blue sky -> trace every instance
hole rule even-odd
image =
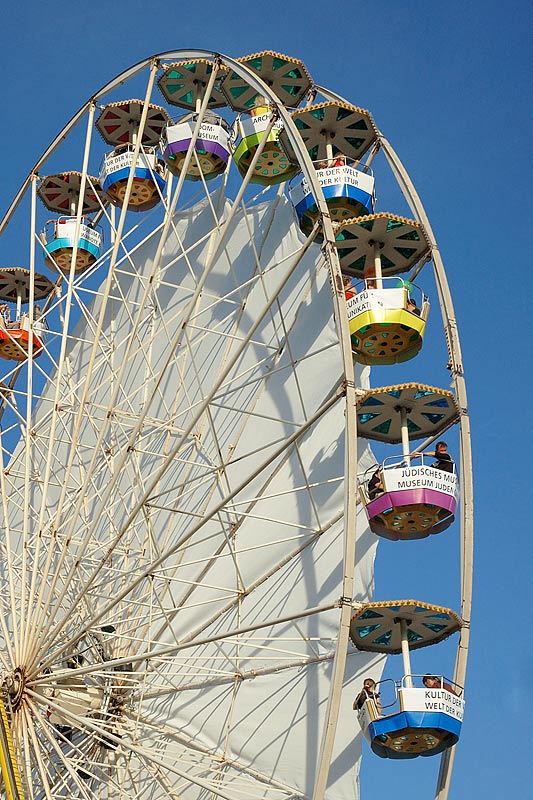
[[[44,147],[88,96],[121,70],[151,54],[181,48],[209,48],[236,57],[268,48],[302,58],[315,80],[371,112],[407,168],[424,203],[443,255],[455,303],[466,371],[473,436],[476,527],[475,588],[466,718],[457,757],[450,798],[524,796],[529,778],[528,758],[533,743],[527,719],[532,710],[532,689],[528,674],[533,665],[533,647],[525,616],[531,603],[530,422],[532,277],[530,221],[532,217],[530,139],[533,120],[530,99],[533,43],[531,6],[523,0],[503,5],[492,0],[438,3],[415,0],[336,4],[290,0],[259,4],[235,0],[230,4],[204,0],[200,3],[129,2],[43,3],[32,0],[23,4],[9,3],[3,12],[0,60],[3,76],[0,145],[4,154],[0,193],[2,213]],[[387,763],[365,751],[362,772],[362,798],[374,800],[393,793],[397,800],[432,797],[438,759]],[[458,555],[457,532],[440,543],[422,542],[409,578],[429,587],[434,575],[445,581],[450,548]],[[377,597],[394,597],[396,587],[405,586],[394,550],[380,549],[376,570]],[[448,574],[459,606],[456,574]],[[419,597],[418,585],[409,596]]]

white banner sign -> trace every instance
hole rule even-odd
[[[115,172],[123,168],[130,168],[133,161],[133,151],[127,151],[117,155],[112,155],[106,156],[102,168],[101,174],[107,175]],[[140,151],[137,161],[137,167],[147,169],[154,168],[157,162],[157,158],[155,154],[144,154]]]
[[[388,309],[400,309],[404,307],[404,290],[400,288],[392,289],[375,289],[361,291],[355,297],[347,299],[347,305],[348,319],[351,320],[360,314],[369,310]]]
[[[404,711],[427,712],[442,712],[462,722],[464,711],[464,700],[446,689],[413,688],[411,689],[403,689],[399,692],[403,709]]]
[[[374,176],[360,171],[352,167],[344,166],[318,169],[316,173],[317,178],[321,187],[337,185],[350,185],[360,189],[368,195],[372,195],[374,188]],[[296,205],[305,197],[312,192],[305,178],[291,189],[291,201]]]
[[[204,121],[200,126],[198,138],[207,141],[212,141],[219,142],[226,147],[229,136],[227,132],[221,125],[215,125]],[[196,123],[192,120],[170,126],[166,130],[167,143],[183,141],[192,138]]]
[[[73,220],[61,221],[57,223],[55,231],[56,238],[67,238],[73,240],[75,235],[76,227],[76,219]],[[84,224],[80,224],[79,237],[99,247],[101,243],[101,234],[95,229]]]
[[[262,115],[241,117],[241,125],[243,138],[248,136],[261,134],[268,126],[271,117],[270,113],[260,114]],[[283,129],[283,123],[281,120],[277,120],[274,124],[272,130],[275,131],[279,131]]]
[[[94,245],[100,247],[102,238],[100,232],[88,226],[82,225],[80,229],[80,236]]]
[[[449,473],[443,470],[427,466],[406,467],[384,469],[385,487],[387,492],[395,491],[405,489],[416,489],[423,488],[436,490],[451,496],[455,496],[457,487],[457,477],[455,473]]]

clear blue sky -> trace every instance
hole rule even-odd
[[[139,0],[83,3],[30,2],[6,4],[3,12],[0,59],[3,77],[0,140],[3,157],[0,198],[2,212],[44,147],[88,96],[122,69],[155,52],[192,47],[211,49],[237,57],[270,48],[303,59],[315,80],[370,111],[403,160],[426,207],[444,257],[456,307],[466,369],[472,423],[476,497],[476,544],[475,597],[465,723],[457,754],[451,798],[525,796],[530,777],[532,689],[533,646],[526,620],[533,597],[531,591],[530,431],[532,274],[531,229],[531,149],[532,13],[530,3],[520,0],[505,5],[488,0],[433,2],[419,0],[330,3],[288,1],[257,4],[242,1],[183,3]],[[362,764],[363,800],[431,798],[438,759],[387,764],[366,750]],[[392,595],[388,588],[402,585],[395,558],[382,546],[378,555],[376,595],[382,600]],[[418,565],[424,586],[439,569],[442,547],[457,547],[457,533],[445,545],[424,544]],[[406,596],[421,595],[415,586]]]

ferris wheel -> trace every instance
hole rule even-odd
[[[467,402],[456,321],[441,258],[422,205],[400,161],[368,112],[314,83],[303,61],[268,51],[237,59],[205,51],[180,50],[151,57],[116,77],[86,102],[39,159],[0,224],[20,232],[9,262],[0,264],[0,414],[2,525],[0,644],[0,763],[6,795],[11,798],[161,798],[304,798],[342,800],[358,796],[357,775],[365,736],[377,757],[404,758],[442,754],[436,796],[446,798],[463,710],[471,595],[472,491]],[[441,606],[438,597],[400,601],[374,597],[373,568],[378,540],[416,540],[444,531],[461,518],[461,612]],[[410,380],[409,364],[422,350],[430,307],[422,279],[432,265],[444,326],[453,392]],[[454,673],[430,690],[449,710],[424,711],[424,690],[411,666],[409,652],[459,633]],[[363,696],[356,719],[353,700],[368,676],[379,686],[387,654],[404,656],[390,699]],[[426,449],[455,425],[460,426],[460,470],[430,464]],[[403,383],[372,387],[370,369],[406,364]],[[392,204],[406,197],[410,209],[390,208],[376,196],[385,169],[395,178]],[[393,449],[377,463],[367,440]]]

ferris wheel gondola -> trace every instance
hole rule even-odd
[[[49,268],[69,273],[74,252],[76,252],[74,270],[79,273],[94,264],[100,253],[102,242],[101,228],[95,224],[91,216],[100,213],[103,209],[106,201],[97,179],[89,175],[83,177],[81,173],[72,171],[43,177],[37,192],[39,197],[47,209],[62,215],[47,222],[40,236],[45,252],[45,262]],[[80,198],[84,194],[79,224],[76,216]]]
[[[391,444],[402,443],[402,453],[388,457],[375,472],[372,468],[374,487],[369,491],[370,481],[362,483],[362,495],[371,529],[377,534],[393,540],[408,540],[422,538],[443,531],[453,523],[458,504],[458,478],[451,459],[448,471],[424,458],[423,452],[411,452],[410,440],[434,439],[458,421],[459,411],[455,398],[451,392],[420,384],[410,383],[401,385],[368,390],[360,395],[357,402],[358,433],[362,437]]]
[[[42,354],[46,327],[43,321],[40,307],[37,302],[49,296],[55,288],[47,277],[39,274],[31,275],[30,271],[21,267],[0,268],[0,298],[3,302],[0,311],[0,358],[21,362],[26,360],[30,351],[35,358]],[[22,311],[22,306],[27,305],[30,301],[36,303],[30,313]]]
[[[461,466],[464,554],[470,553],[470,495],[466,402],[456,324],[431,229],[393,152],[368,113],[314,85],[302,61],[269,51],[238,59],[204,51],[171,51],[118,76],[91,97],[75,119],[87,118],[85,143],[69,122],[33,170],[0,225],[0,232],[27,212],[20,201],[27,190],[33,229],[26,276],[29,330],[38,338],[15,365],[6,360],[1,403],[3,557],[9,590],[0,597],[2,694],[21,783],[36,798],[72,796],[95,800],[117,797],[196,800],[206,794],[229,800],[242,794],[273,800],[354,798],[363,735],[354,735],[351,697],[366,673],[380,678],[387,649],[365,649],[354,635],[353,613],[372,600],[375,519],[360,501],[357,479],[376,465],[368,444],[357,439],[381,424],[360,416],[370,388],[364,359],[354,363],[343,277],[367,279],[379,260],[382,281],[434,259],[456,392],[448,400],[464,432]],[[54,203],[54,186],[36,182],[52,152],[57,164],[63,140],[79,145],[84,166],[77,186],[63,191],[54,226],[67,225],[67,237],[57,230],[41,241],[38,198]],[[329,131],[315,154],[358,158],[359,164],[341,164],[339,186],[368,179],[365,198],[345,189],[341,224],[333,227],[331,198],[302,128],[307,113]],[[386,154],[401,187],[413,196],[413,219],[373,213],[378,149]],[[355,242],[375,238],[384,228],[405,239],[389,265],[392,238],[363,266]],[[453,684],[464,685],[469,615],[469,581],[465,578],[459,627],[461,643]],[[281,184],[299,172],[304,177],[306,210],[299,219]],[[96,126],[113,151],[104,158],[99,184],[89,174],[102,155],[92,135],[96,106],[100,111]],[[444,800],[454,752],[447,738],[439,781],[440,800]],[[35,271],[40,241],[56,274],[55,284]],[[176,121],[151,95],[158,86],[166,102],[191,115]],[[208,148],[205,133],[212,124],[218,146],[224,132],[224,153]],[[234,150],[228,134],[237,113],[241,137]],[[43,285],[45,303],[38,321],[32,305]],[[89,234],[99,226],[104,233],[96,248]],[[407,304],[408,283],[393,288]],[[94,207],[80,206],[93,191]],[[40,337],[35,322],[51,331]]]
[[[281,183],[293,177],[298,171],[298,158],[290,155],[290,149],[282,144],[281,137],[284,128],[283,121],[277,117],[276,106],[246,78],[236,70],[230,70],[225,76],[221,84],[221,89],[233,109],[242,113],[237,122],[239,139],[233,156],[241,176],[246,176],[249,169],[253,170],[249,181],[269,186]],[[271,88],[276,101],[292,107],[298,106],[312,86],[312,81],[303,62],[271,51],[265,51],[238,60],[244,65],[259,75],[264,83]]]
[[[293,119],[316,169],[316,174],[333,221],[337,222],[373,212],[375,200],[374,193],[374,177],[370,166],[371,158],[365,165],[360,160],[377,141],[377,130],[368,112],[349,104],[330,101],[295,110]],[[306,181],[303,177],[299,182],[295,182],[291,190],[291,196],[301,229],[309,233],[319,213],[315,198]],[[290,154],[290,142],[282,134],[281,139]]]
[[[145,103],[139,100],[128,100],[108,104],[102,110],[96,122],[97,128],[106,142],[115,145],[115,149],[105,155],[100,170],[99,178],[102,189],[112,204],[121,207],[125,203],[128,210],[137,212],[149,210],[159,203],[166,186],[163,164],[157,149],[162,132],[169,119],[168,114],[163,107],[149,103],[144,114]],[[132,180],[129,180],[130,170],[133,170]],[[136,146],[140,139],[140,149]]]
[[[422,226],[415,221],[384,213],[341,221],[336,230],[336,242],[343,273],[365,279],[364,289],[348,301],[348,312],[354,357],[362,364],[385,365],[406,361],[414,357],[421,350],[429,309],[428,299],[422,294],[421,308],[417,306],[412,295],[413,283],[401,280],[393,283],[391,277],[409,271],[427,259],[430,246]]]
[[[448,609],[412,600],[402,601],[379,602],[362,605],[354,614],[351,625],[351,637],[360,650],[403,654],[403,677],[395,685],[391,702],[386,703],[380,698],[379,709],[376,704],[377,693],[372,693],[360,707],[359,720],[365,736],[368,740],[374,753],[383,758],[402,759],[436,755],[455,745],[459,739],[464,711],[464,700],[461,687],[451,684],[436,676],[413,676],[410,662],[410,651],[440,642],[459,630],[462,623],[455,613]]]
[[[163,157],[170,172],[178,177],[187,163],[185,177],[189,180],[211,180],[225,171],[230,155],[231,128],[223,117],[212,112],[211,109],[226,105],[226,99],[214,85],[213,78],[222,79],[227,72],[204,58],[168,65],[158,81],[158,85],[166,100],[170,103],[193,111],[168,124],[163,132],[161,146]],[[206,109],[200,119],[202,103],[207,88],[211,83],[211,95],[205,99]],[[195,154],[192,160],[188,155],[191,145]]]

